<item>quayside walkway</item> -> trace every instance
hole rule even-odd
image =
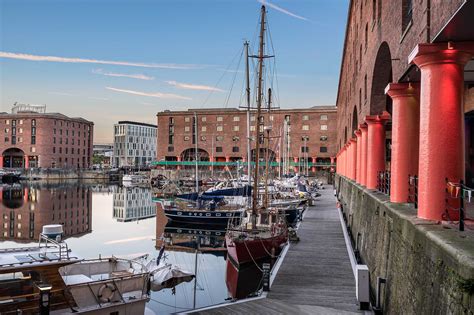
[[[215,308],[198,311],[194,314],[335,314],[341,314],[360,313],[355,293],[355,282],[336,205],[332,187],[326,186],[321,192],[322,196],[317,199],[316,204],[308,209],[298,230],[299,243],[292,243],[277,274],[267,298],[257,299],[246,302],[225,305]]]

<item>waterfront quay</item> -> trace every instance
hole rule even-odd
[[[315,205],[308,208],[297,231],[300,241],[295,243],[290,243],[289,248],[284,256],[280,266],[273,271],[277,275],[272,275],[273,281],[269,292],[265,293],[259,298],[222,305],[192,312],[193,314],[342,314],[361,313],[356,296],[356,285],[341,222],[339,211],[336,206],[334,191],[331,186],[327,186],[321,191],[321,196],[315,201]]]

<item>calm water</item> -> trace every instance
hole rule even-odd
[[[167,261],[192,272],[197,268],[197,282],[183,283],[174,288],[152,293],[152,298],[148,304],[148,313],[153,314],[166,314],[179,311],[216,304],[224,302],[231,295],[226,284],[226,276],[234,281],[230,286],[233,296],[236,290],[241,294],[248,289],[241,286],[244,281],[249,282],[244,273],[238,274],[226,264],[226,256],[222,246],[225,231],[210,227],[194,227],[169,224],[163,213],[159,212],[152,200],[152,190],[145,188],[127,188],[115,186],[74,183],[61,184],[11,185],[2,187],[0,209],[2,222],[0,236],[0,248],[36,245],[36,241],[43,225],[63,223],[67,243],[74,253],[83,258],[90,258],[113,255],[128,258],[146,254],[156,257],[163,242],[167,242]],[[259,278],[258,271],[252,270],[247,274],[255,283],[255,278]],[[196,255],[195,247],[198,242],[200,250]],[[253,283],[251,292],[257,285]],[[237,279],[240,283],[237,288]]]

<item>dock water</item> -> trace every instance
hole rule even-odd
[[[258,299],[220,306],[213,308],[194,312],[193,314],[330,314],[346,314],[361,313],[356,299],[355,282],[334,197],[332,186],[327,186],[321,191],[321,195],[316,201],[313,206],[308,208],[303,220],[298,230],[299,243],[292,243],[277,274],[270,291],[265,298]]]

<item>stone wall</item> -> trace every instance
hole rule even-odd
[[[391,314],[474,314],[474,230],[460,232],[453,226],[416,218],[416,210],[412,205],[390,203],[388,196],[366,188],[342,176],[336,176],[337,194],[343,209],[355,246],[359,249],[362,263],[369,265],[371,293],[374,305],[378,277],[386,278],[387,282],[382,291],[381,301],[384,313]]]

